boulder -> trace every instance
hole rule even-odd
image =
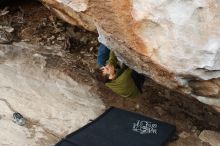
[[[48,146],[56,142],[66,135],[74,131],[87,124],[91,119],[95,119],[102,113],[105,108],[104,104],[96,93],[92,91],[92,87],[75,81],[64,69],[72,67],[62,63],[62,59],[67,59],[61,56],[63,55],[68,56],[61,48],[38,46],[28,44],[23,42],[7,45],[0,45],[0,108],[0,130],[1,128],[0,137],[0,145],[21,146]],[[12,122],[12,116],[14,112],[19,112],[26,118],[26,125],[22,127]],[[63,64],[59,67],[57,64],[58,61]]]
[[[169,1],[171,0],[122,0],[118,1],[112,0],[41,0],[45,5],[60,16],[64,20],[74,25],[79,25],[91,31],[98,31],[99,35],[99,41],[107,46],[114,51],[119,59],[133,69],[150,77],[160,84],[186,94],[191,95],[203,103],[211,105],[215,107],[220,107],[219,91],[220,69],[220,0],[214,0],[205,1],[201,0],[193,0],[189,1],[177,0]],[[208,85],[203,84],[208,81]]]

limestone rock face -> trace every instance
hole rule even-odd
[[[201,0],[192,0],[188,1],[180,0],[117,0],[42,0],[42,2],[57,13],[63,19],[72,24],[80,25],[91,31],[97,30],[99,34],[99,41],[112,49],[121,60],[132,68],[147,75],[159,83],[168,87],[193,96],[202,102],[212,105],[216,107],[220,107],[219,83],[220,77],[220,0],[211,0],[207,1]]]

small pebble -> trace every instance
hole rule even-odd
[[[92,47],[88,50],[90,50],[90,52],[95,48]]]
[[[190,136],[190,134],[184,131],[180,133],[179,136],[180,137],[184,139]]]
[[[135,108],[138,109],[140,108],[140,105],[138,104],[136,104]]]

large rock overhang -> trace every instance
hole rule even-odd
[[[220,58],[218,57],[220,54],[220,6],[218,0],[204,1],[197,0],[187,1],[181,1],[175,0],[171,2],[167,0],[153,1],[155,0],[122,0],[118,1],[114,0],[42,0],[43,3],[58,14],[64,20],[74,25],[79,25],[91,31],[98,31],[99,35],[99,41],[107,46],[115,52],[118,57],[126,64],[137,71],[150,77],[160,84],[170,88],[193,96],[202,102],[216,107],[220,107]]]

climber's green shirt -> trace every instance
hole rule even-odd
[[[132,70],[129,68],[122,68],[121,70],[117,72],[116,78],[106,83],[105,85],[111,89],[114,92],[124,97],[135,97],[139,95],[140,93],[140,92],[136,86],[131,75],[132,74]],[[117,63],[117,59],[113,52],[111,50],[110,56],[108,62],[110,64],[111,64],[116,67]]]

